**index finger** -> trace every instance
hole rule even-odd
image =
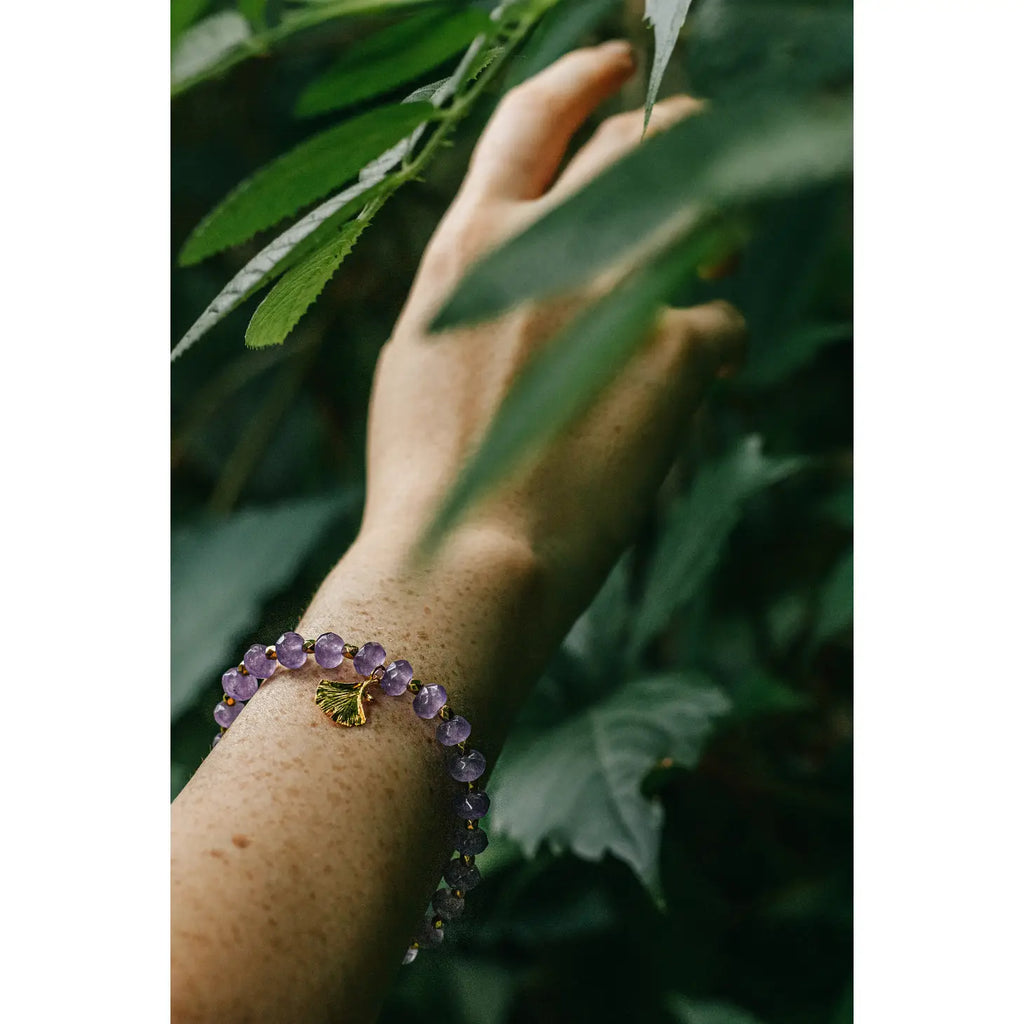
[[[576,50],[559,59],[537,75],[513,89],[503,98],[474,151],[463,192],[491,197],[524,200],[534,199],[541,195],[557,171],[569,142],[590,113],[604,100],[616,92],[633,73],[635,66],[630,46],[625,41],[617,40],[595,47]]]

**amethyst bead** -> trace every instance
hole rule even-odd
[[[465,905],[465,898],[457,897],[451,889],[440,889],[434,895],[432,902],[433,908],[437,915],[446,921],[454,920],[462,915]]]
[[[449,766],[449,772],[452,778],[459,782],[467,782],[474,781],[482,775],[486,768],[486,761],[483,755],[478,751],[474,749],[453,759]]]
[[[231,668],[221,676],[221,680],[224,693],[229,696],[239,701],[247,701],[254,695],[259,685],[258,680],[254,674],[244,675],[235,668]]]
[[[380,684],[384,692],[390,696],[398,696],[405,692],[413,676],[413,670],[409,662],[405,660],[398,660],[391,663],[386,669]]]
[[[344,661],[344,640],[334,632],[327,632],[320,635],[315,642],[314,653],[316,662],[323,668],[334,669]]]
[[[303,637],[295,631],[287,631],[278,638],[275,645],[278,662],[287,669],[297,669],[305,664],[307,655],[303,648]]]
[[[248,670],[250,674],[261,679],[266,679],[272,676],[276,668],[276,662],[265,655],[266,648],[259,644],[253,644],[246,652],[243,659],[243,663]]]
[[[453,746],[464,741],[469,737],[471,730],[470,723],[462,716],[456,715],[437,726],[436,735],[438,742],[444,746]]]
[[[420,718],[429,719],[435,717],[447,700],[447,691],[441,684],[425,684],[416,695],[413,702],[413,710]]]
[[[466,820],[476,820],[486,815],[489,809],[490,799],[484,791],[475,791],[458,794],[453,803],[455,813],[458,818]]]
[[[456,827],[453,837],[453,843],[455,850],[462,854],[475,856],[481,853],[487,848],[489,841],[485,832],[478,828],[471,830],[461,827]]]
[[[444,937],[444,928],[435,928],[431,920],[426,920],[423,925],[417,939],[421,948],[428,948],[440,945]]]
[[[378,643],[370,642],[363,645],[358,651],[353,660],[353,666],[356,672],[363,676],[370,676],[377,667],[383,665],[386,656],[385,649]]]
[[[481,880],[480,871],[473,865],[465,865],[461,860],[455,859],[448,863],[445,869],[444,878],[452,888],[465,892],[475,887]]]
[[[216,705],[213,716],[216,723],[223,728],[229,727],[239,715],[244,705],[240,703],[229,705],[223,702],[221,702]]]

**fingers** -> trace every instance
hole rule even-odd
[[[592,137],[573,158],[548,193],[552,205],[560,203],[571,193],[576,191],[613,163],[640,144],[643,132],[643,110],[635,110],[612,116],[603,121]],[[655,134],[701,110],[701,102],[691,97],[679,95],[669,98],[656,104],[652,109],[647,135]]]
[[[663,312],[659,322],[655,346],[659,353],[654,358],[662,360],[666,372],[693,376],[695,382],[705,384],[715,375],[724,376],[733,373],[742,363],[745,356],[747,332],[745,320],[735,307],[725,301],[718,300],[686,309],[669,309]]]
[[[597,47],[577,50],[559,59],[539,74],[509,92],[499,105],[476,148],[463,190],[490,197],[529,200],[541,195],[555,174],[571,138],[592,111],[604,100],[616,92],[631,75],[635,67],[630,48],[624,41],[614,41]]]

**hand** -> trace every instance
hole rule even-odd
[[[561,172],[557,173],[571,138],[597,106],[620,88],[635,70],[628,45],[614,42],[571,53],[505,96],[477,146],[464,184],[429,244],[409,298],[378,364],[369,420],[368,493],[361,541],[378,537],[382,551],[406,553],[430,523],[439,502],[482,437],[523,364],[582,306],[611,285],[608,278],[579,294],[527,306],[490,323],[431,336],[426,325],[468,267],[482,253],[517,232],[641,142],[642,110],[609,117]],[[666,310],[649,340],[587,416],[469,515],[459,531],[501,541],[534,557],[550,585],[547,596],[563,620],[567,606],[578,612],[637,528],[639,518],[649,506],[708,382],[723,362],[735,360],[743,335],[743,319],[726,303],[715,303],[684,310]],[[697,101],[680,95],[654,106],[649,131],[654,132],[699,110]]]

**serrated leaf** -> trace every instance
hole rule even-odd
[[[356,243],[369,221],[358,217],[345,226],[337,237],[286,273],[257,307],[246,331],[245,342],[249,348],[261,348],[281,344],[318,296]]]
[[[235,51],[248,46],[253,34],[249,23],[243,15],[233,10],[225,10],[206,17],[184,32],[175,46],[172,54],[171,69],[172,85],[178,86],[187,81],[210,73]]]
[[[602,271],[631,259],[692,229],[697,211],[714,206],[727,207],[790,193],[849,173],[852,154],[850,102],[845,100],[824,104],[752,104],[714,107],[649,139],[583,188],[473,266],[433,320],[432,331],[489,319],[527,299],[538,299],[581,286]]]
[[[661,305],[698,266],[708,248],[707,236],[696,236],[688,247],[635,271],[626,281],[586,308],[570,324],[533,356],[516,379],[493,420],[479,448],[451,488],[424,542],[429,550],[474,502],[529,454],[542,447],[585,412],[634,351]]]
[[[352,510],[357,502],[352,495],[287,502],[273,507],[247,509],[224,521],[180,527],[172,532],[172,631],[171,710],[174,721],[238,658],[237,641],[254,626],[264,601],[290,582],[303,561],[315,547],[328,526],[341,515]],[[272,558],[258,553],[272,552]]]
[[[832,637],[849,628],[853,621],[854,609],[854,562],[852,547],[840,560],[833,569],[825,583],[821,593],[815,625],[815,640],[819,642]]]
[[[294,111],[300,116],[310,116],[345,107],[380,94],[419,77],[465,48],[478,34],[492,28],[493,24],[483,11],[471,8],[460,11],[428,11],[404,20],[358,43],[323,75],[308,86],[299,97]]]
[[[647,885],[657,878],[657,859],[663,815],[660,805],[643,797],[640,781],[664,757],[683,767],[694,768],[716,719],[730,710],[726,696],[698,672],[650,677],[630,684],[556,728],[532,737],[513,737],[501,755],[489,787],[493,800],[490,822],[494,828],[516,840],[531,857],[545,840],[556,850],[566,848],[585,859],[598,860],[607,852],[625,861]]]
[[[172,360],[182,354],[255,291],[284,272],[328,241],[332,233],[361,206],[379,192],[379,187],[387,187],[380,176],[362,180],[320,205],[268,244],[238,272],[209,305],[171,351]]]
[[[238,244],[316,200],[356,175],[365,164],[395,144],[421,123],[437,116],[434,107],[427,103],[400,103],[372,111],[319,133],[267,165],[241,184],[199,224],[185,244],[179,258],[181,265],[193,264],[220,250]]]
[[[646,127],[666,69],[692,0],[645,0],[644,19],[654,32],[655,44],[653,61],[649,77],[645,106],[644,127]]]
[[[746,437],[729,455],[702,466],[687,496],[678,501],[670,511],[652,560],[652,571],[638,609],[632,638],[634,650],[639,650],[665,626],[673,614],[695,594],[717,564],[730,532],[739,521],[745,504],[754,494],[796,472],[803,463],[797,458],[771,458],[764,456],[760,437]]]

